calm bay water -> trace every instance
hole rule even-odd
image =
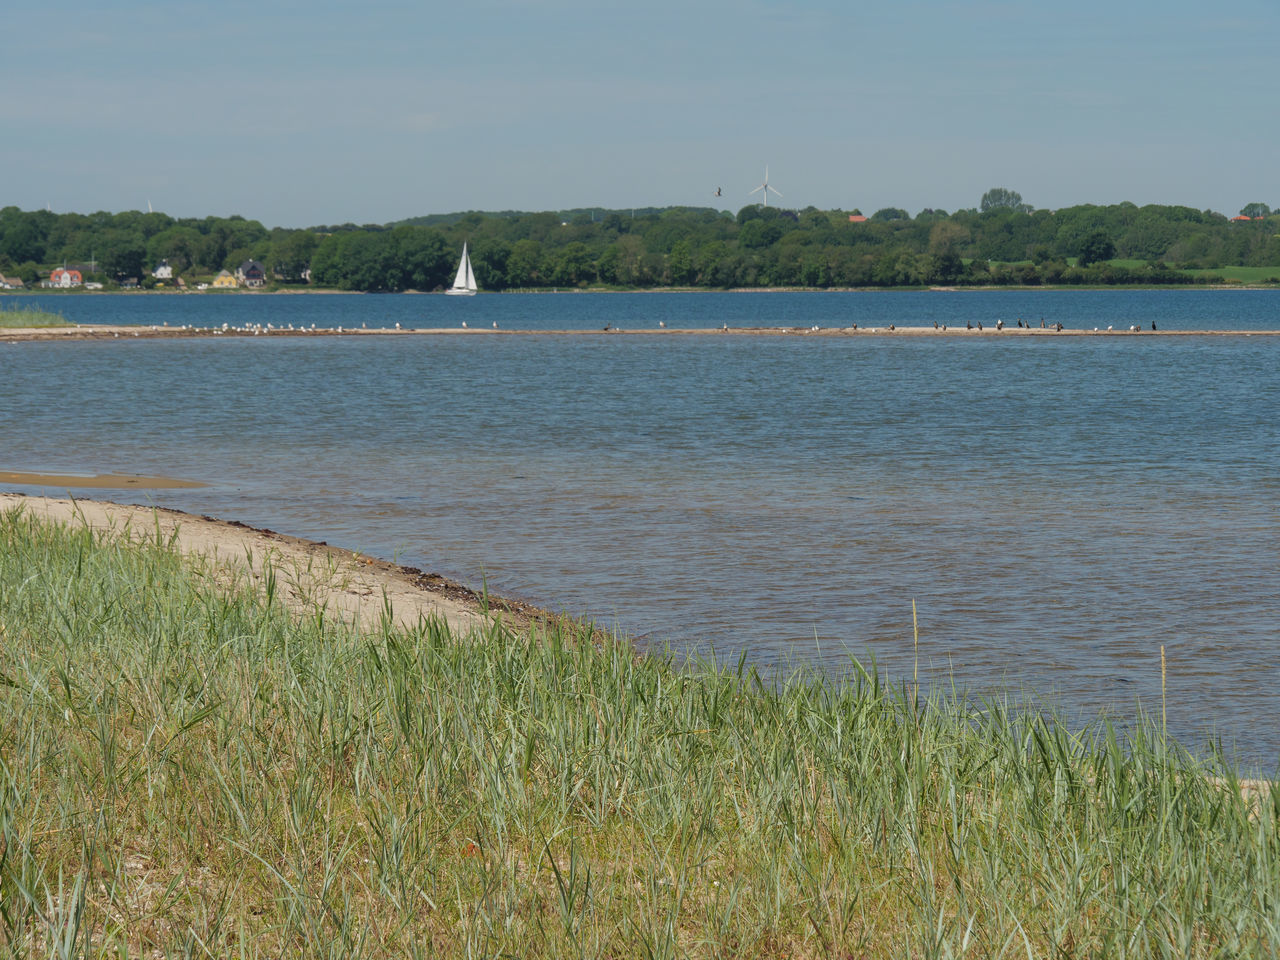
[[[139,493],[135,499],[244,521],[388,557],[616,626],[646,642],[747,657],[769,669],[803,661],[837,673],[869,655],[897,679],[912,672],[911,599],[919,605],[922,677],[984,693],[1033,689],[1081,717],[1160,709],[1160,644],[1169,653],[1169,726],[1191,745],[1216,732],[1268,770],[1280,755],[1280,673],[1275,666],[1280,580],[1280,337],[1142,338],[638,338],[539,337],[251,339],[21,344],[0,347],[0,468],[173,474],[209,481],[208,489]],[[76,322],[440,327],[461,323],[541,330],[634,327],[905,325],[1025,318],[1085,327],[1157,322],[1161,329],[1280,330],[1280,294],[1257,291],[995,292],[991,293],[526,295],[469,298],[340,296],[53,296],[46,300]]]
[[[1269,290],[1048,290],[949,291],[914,291],[769,293],[745,292],[485,295],[468,298],[433,296],[340,294],[296,295],[193,294],[189,295],[47,294],[12,298],[50,308],[79,323],[233,325],[252,323],[328,327],[393,327],[398,321],[405,329],[459,326],[464,320],[473,328],[491,328],[492,322],[507,330],[597,330],[608,324],[625,329],[653,329],[662,321],[672,328],[799,326],[912,326],[990,324],[1001,318],[1011,326],[1019,317],[1038,326],[1041,318],[1076,329],[1124,329],[1136,322],[1148,330],[1153,320],[1163,330],[1280,330],[1280,292]]]

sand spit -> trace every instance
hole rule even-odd
[[[664,328],[619,328],[611,326],[598,330],[526,330],[482,328],[427,328],[423,329],[369,328],[281,328],[267,326],[200,328],[192,327],[80,325],[67,327],[0,329],[0,342],[75,340],[113,340],[266,336],[273,337],[357,336],[593,336],[608,335],[670,336],[849,337],[1024,337],[1113,336],[1130,338],[1205,336],[1280,336],[1280,330],[1237,331],[1233,330],[1160,331],[1120,329],[1064,329],[1006,326],[999,330],[993,323],[981,329],[890,326],[860,327],[735,327],[686,329]]]
[[[0,470],[0,483],[26,485],[50,486],[61,488],[126,489],[159,489],[200,488],[208,485],[201,482],[177,478],[121,474],[105,474],[91,475],[38,473]]]
[[[316,542],[206,516],[200,517],[167,508],[126,505],[94,500],[56,499],[0,492],[0,511],[20,507],[37,517],[72,526],[115,531],[137,539],[161,537],[206,566],[207,574],[223,584],[246,580],[262,588],[267,563],[274,569],[278,595],[297,616],[311,616],[319,609],[365,628],[377,627],[388,608],[395,623],[412,627],[425,617],[442,617],[458,635],[488,624],[495,616],[517,629],[554,618],[551,614],[519,601],[481,595],[443,577]]]

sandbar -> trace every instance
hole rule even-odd
[[[61,488],[136,489],[163,489],[196,488],[208,486],[202,482],[166,476],[150,476],[119,474],[78,475],[74,474],[56,474],[0,470],[0,483],[34,486],[51,486]]]
[[[412,329],[349,327],[292,329],[258,325],[242,327],[193,327],[80,325],[65,327],[0,329],[0,342],[101,340],[125,342],[144,339],[215,339],[225,337],[399,336],[404,337],[441,336],[598,336],[645,336],[858,337],[938,337],[953,338],[976,337],[991,338],[1104,336],[1128,338],[1230,336],[1280,336],[1280,330],[1188,330],[1162,331],[1120,329],[1012,327],[996,328],[993,322],[982,328],[880,325],[870,326],[671,328],[641,327],[557,330],[530,330],[482,327],[416,328]]]

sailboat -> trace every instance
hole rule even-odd
[[[467,249],[467,245],[465,242],[461,259],[452,287],[444,291],[448,295],[470,296],[477,293],[477,286]]]

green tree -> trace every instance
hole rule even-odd
[[[831,284],[839,286],[852,287],[869,285],[872,281],[872,274],[875,263],[874,257],[859,253],[847,246],[832,248],[830,271]]]
[[[287,283],[294,283],[302,281],[306,270],[310,267],[312,258],[319,244],[319,238],[313,231],[307,230],[284,231],[273,239],[267,268],[273,273],[277,274]]]
[[[98,258],[102,272],[118,279],[128,277],[140,278],[144,275],[147,252],[145,241],[140,231],[113,229],[104,233],[102,238],[105,248]]]
[[[1239,215],[1249,217],[1253,219],[1264,218],[1270,216],[1272,211],[1269,206],[1263,203],[1254,202],[1245,205],[1240,211]]]
[[[24,213],[16,207],[11,206],[0,210],[0,255],[7,256],[12,262],[41,261],[45,258],[46,242],[46,232],[42,230],[39,220],[35,217]]]
[[[644,282],[644,272],[642,262],[644,253],[640,238],[632,234],[620,236],[615,245],[618,252],[616,264],[617,283],[624,285],[637,285]]]
[[[602,223],[601,228],[603,232],[616,235],[628,232],[629,228],[629,221],[623,219],[621,215],[617,213],[611,213],[605,217]]]
[[[38,265],[34,262],[28,261],[17,266],[15,270],[16,275],[23,280],[24,284],[28,287],[33,287],[39,282],[40,272]]]
[[[924,281],[924,271],[917,255],[906,249],[898,249],[887,252],[878,259],[873,277],[876,284],[884,286],[913,285]]]
[[[761,249],[771,246],[779,240],[783,232],[782,227],[776,222],[767,222],[762,219],[752,219],[745,222],[739,232],[738,238],[740,247],[751,249]]]
[[[491,289],[499,289],[505,286],[507,281],[507,266],[511,251],[510,245],[502,240],[496,240],[489,237],[484,237],[477,240],[472,250],[471,258],[479,286]]]
[[[454,266],[453,257],[440,233],[427,228],[406,226],[397,228],[388,235],[391,254],[395,262],[396,285],[388,288],[397,289],[432,290],[449,284]],[[483,279],[477,276],[478,283]]]
[[[542,259],[541,245],[535,240],[526,238],[517,240],[512,247],[511,253],[507,261],[507,286],[512,287],[541,286],[543,282],[541,265]]]
[[[1114,256],[1115,246],[1109,235],[1104,230],[1095,230],[1083,238],[1077,251],[1078,265],[1082,267],[1109,260]]]
[[[674,244],[667,259],[667,273],[672,284],[683,285],[690,283],[694,278],[694,265],[689,243],[687,239],[681,239]]]
[[[167,260],[177,275],[191,268],[196,262],[203,239],[199,231],[190,226],[174,225],[152,236],[147,243],[147,263],[153,267],[163,260]]]
[[[822,250],[808,249],[800,257],[799,279],[801,284],[807,287],[827,287],[830,282],[830,274],[828,262]]]
[[[576,285],[589,282],[594,279],[593,260],[588,247],[582,242],[575,241],[566,245],[555,257],[552,269],[552,279],[555,284]]]
[[[923,279],[927,282],[933,284],[951,284],[959,280],[964,271],[964,265],[962,260],[954,251],[935,254],[931,254],[925,257],[922,265]]]
[[[1001,187],[989,189],[983,196],[980,203],[980,210],[985,213],[995,210],[1007,209],[1025,213],[1030,213],[1033,208],[1029,205],[1023,203],[1022,197],[1018,192]]]
[[[597,260],[595,267],[596,273],[601,282],[609,285],[618,284],[618,271],[620,256],[618,244],[611,244],[606,247]]]
[[[404,275],[393,240],[385,233],[358,232],[345,235],[342,243],[343,265],[343,278],[339,285],[341,289],[379,292],[404,289]]]
[[[928,244],[928,252],[934,256],[951,255],[959,255],[968,245],[971,240],[971,231],[961,224],[948,219],[936,222],[930,229]]]
[[[871,216],[871,220],[877,222],[886,222],[910,219],[909,215],[905,209],[888,207],[877,211]]]

